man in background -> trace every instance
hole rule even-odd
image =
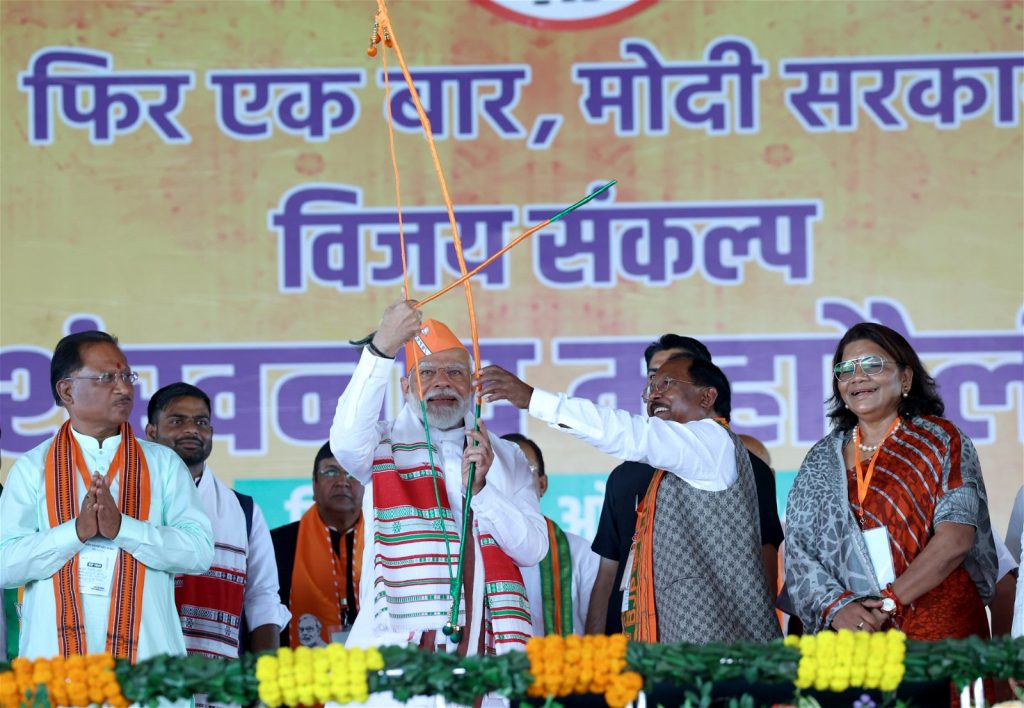
[[[160,388],[149,401],[146,433],[150,439],[175,451],[188,468],[213,528],[214,560],[209,570],[201,575],[179,575],[175,580],[175,598],[188,653],[221,658],[236,658],[244,651],[259,652],[277,649],[280,629],[287,624],[289,613],[278,599],[276,566],[267,525],[261,510],[250,497],[231,490],[207,468],[206,462],[212,451],[213,435],[210,400],[202,390],[192,385],[179,382]]]
[[[277,566],[281,601],[289,607],[293,618],[289,631],[280,639],[286,646],[322,646],[330,642],[344,642],[359,611],[359,586],[361,573],[363,524],[361,510],[364,493],[363,486],[343,469],[331,453],[329,443],[324,443],[315,456],[312,473],[314,502],[299,521],[274,529],[271,533]]]

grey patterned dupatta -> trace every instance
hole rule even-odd
[[[850,505],[843,451],[853,431],[833,431],[814,446],[805,458],[789,496],[786,515],[785,563],[786,587],[795,613],[809,632],[817,632],[828,627],[838,611],[860,597],[879,595],[880,591],[861,531]],[[962,481],[957,494],[945,495],[943,509],[936,508],[935,520],[968,523],[976,527],[975,544],[963,562],[985,603],[993,594],[997,564],[984,486],[976,452],[971,441],[946,420],[916,418],[903,426],[899,436],[915,436],[916,442],[926,444],[942,459],[941,484],[943,490],[949,490],[951,430],[960,436],[960,474]]]

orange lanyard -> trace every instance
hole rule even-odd
[[[875,464],[884,443],[899,424],[900,420],[898,415],[890,425],[885,435],[872,456],[869,463],[866,476],[862,471],[860,452],[860,445],[855,442],[855,466],[857,478],[858,496],[859,503],[862,507],[870,486],[870,482],[874,472]]]

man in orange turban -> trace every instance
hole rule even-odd
[[[412,301],[399,301],[385,310],[378,330],[366,344],[351,380],[340,398],[330,434],[331,449],[340,464],[367,487],[363,509],[365,519],[360,611],[347,643],[359,647],[416,643],[426,650],[457,651],[463,654],[499,653],[523,647],[533,632],[526,592],[517,566],[537,565],[548,551],[546,524],[540,510],[529,465],[518,446],[490,434],[482,423],[474,430],[471,356],[462,343],[443,323],[423,319]],[[407,375],[400,380],[406,403],[394,420],[378,420],[395,355],[404,345]],[[475,466],[468,510],[464,504],[470,466]],[[459,556],[462,544],[466,544],[460,578]]]

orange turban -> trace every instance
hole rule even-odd
[[[431,319],[422,322],[420,332],[410,341],[405,344],[406,371],[411,371],[414,362],[425,357],[439,352],[457,348],[468,351],[455,334],[444,323]],[[418,349],[418,359],[416,354]]]

